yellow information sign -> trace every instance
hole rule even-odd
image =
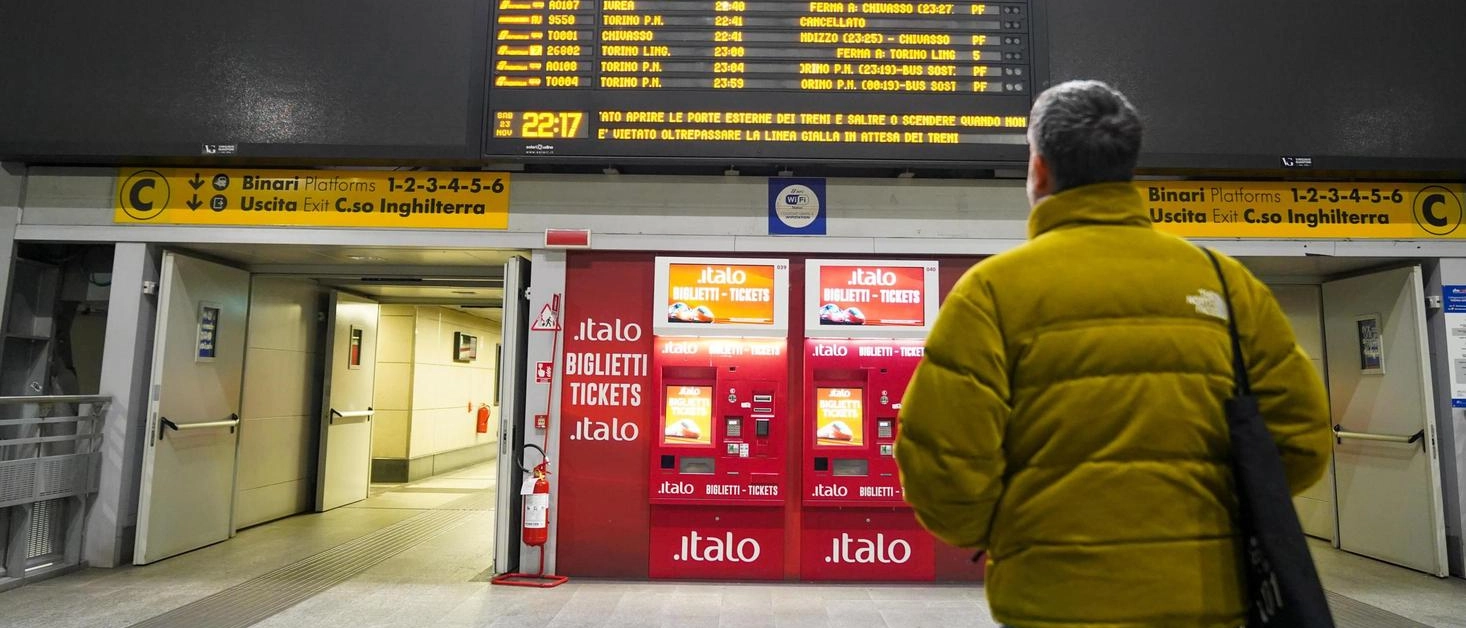
[[[1465,239],[1466,202],[1462,185],[1433,183],[1241,182],[1136,181],[1156,228],[1179,236],[1200,238]]]
[[[116,223],[374,228],[507,229],[510,174],[494,172],[426,172],[182,168],[129,168],[119,170],[113,219]]]

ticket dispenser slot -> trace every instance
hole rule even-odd
[[[869,461],[866,459],[835,459],[833,467],[833,476],[864,477],[869,475]]]
[[[710,457],[689,457],[685,456],[680,459],[680,463],[678,469],[679,473],[686,474],[708,475],[715,472],[715,466],[714,458]]]

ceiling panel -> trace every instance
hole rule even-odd
[[[442,300],[468,302],[502,301],[504,292],[502,288],[461,288],[442,286],[421,286],[385,285],[366,283],[332,283],[331,285],[338,288],[384,299],[398,300],[406,298],[416,298],[435,301]]]
[[[189,244],[184,248],[249,268],[262,266],[359,265],[454,266],[480,267],[486,265],[502,266],[511,256],[528,254],[524,251],[487,249],[443,249],[379,247],[319,246],[287,245]]]

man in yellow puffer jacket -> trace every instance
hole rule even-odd
[[[1184,240],[1155,231],[1131,178],[1140,148],[1141,122],[1125,97],[1102,83],[1086,81],[1058,85],[1038,97],[1030,118],[1029,243],[973,266],[947,298],[927,342],[926,353],[903,400],[896,454],[907,500],[924,526],[948,544],[987,551],[987,597],[996,620],[1021,628],[1174,626],[1237,627],[1245,620],[1224,401],[1232,395],[1231,348],[1221,284],[1203,251]],[[1269,290],[1236,261],[1219,255],[1234,307],[1249,375],[1295,494],[1320,479],[1331,447],[1325,389]]]

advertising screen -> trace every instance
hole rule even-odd
[[[925,274],[923,268],[915,266],[880,268],[853,266],[822,266],[819,286],[820,308],[819,325],[824,326],[863,325],[921,327],[927,325],[925,301]]]
[[[772,326],[775,322],[775,268],[770,265],[740,265],[675,263],[670,265],[668,276],[666,315],[668,324],[707,325],[730,324]]]
[[[816,393],[816,446],[858,447],[864,445],[863,416],[863,391],[859,388],[850,388],[820,387]]]
[[[666,387],[666,402],[664,418],[663,445],[679,445],[712,446],[712,425],[713,403],[711,386],[697,386],[671,385]]]

